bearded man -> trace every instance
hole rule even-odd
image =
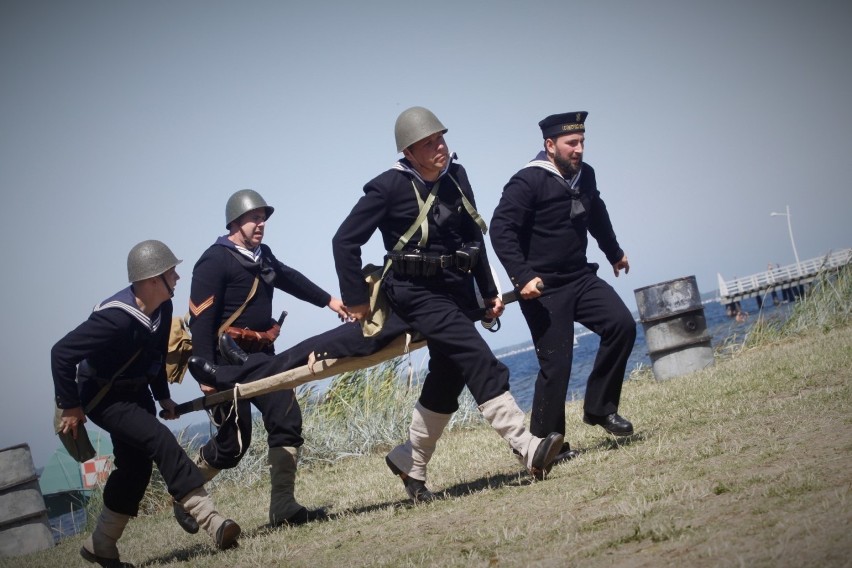
[[[530,330],[540,365],[535,387],[530,431],[537,436],[553,431],[565,434],[565,402],[572,365],[574,325],[577,321],[601,337],[600,346],[585,391],[583,421],[591,425],[599,425],[612,435],[625,436],[633,433],[633,425],[617,413],[626,366],[635,341],[636,323],[627,307],[610,285],[596,275],[598,264],[588,262],[586,255],[589,233],[593,236],[618,277],[621,270],[629,272],[628,258],[618,243],[605,205],[597,188],[594,168],[584,162],[586,111],[550,115],[538,123],[544,139],[544,149],[506,184],[492,220],[491,233],[492,246],[521,297],[520,307]],[[575,454],[566,445],[556,461],[571,457]]]

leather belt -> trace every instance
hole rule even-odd
[[[403,275],[414,276],[433,276],[437,274],[439,269],[451,268],[456,266],[456,254],[443,255],[434,253],[397,252],[393,251],[386,254],[386,259],[390,260],[395,271]]]

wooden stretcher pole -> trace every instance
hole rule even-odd
[[[180,415],[196,411],[209,409],[226,402],[251,398],[279,390],[291,389],[303,384],[319,380],[343,373],[368,368],[418,349],[426,345],[425,340],[408,342],[408,334],[403,334],[375,353],[365,356],[322,360],[248,383],[238,385],[232,389],[197,398],[177,405],[175,412]],[[502,295],[504,304],[516,301],[517,297],[513,290]],[[475,321],[484,317],[485,307],[467,314]],[[164,410],[159,415],[164,416]]]
[[[403,334],[395,339],[381,350],[367,356],[322,360],[248,383],[236,385],[232,390],[222,391],[177,405],[176,413],[180,415],[195,411],[208,409],[226,402],[252,398],[275,391],[294,388],[303,384],[319,380],[343,373],[370,367],[406,354],[407,335]],[[426,345],[426,341],[418,341],[408,344],[408,351],[416,350]]]

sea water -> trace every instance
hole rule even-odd
[[[757,312],[755,299],[744,301],[743,309],[751,312],[749,317],[740,323],[727,315],[723,306],[717,300],[705,300],[703,306],[708,332],[712,338],[712,345],[714,349],[726,342],[742,342],[758,315],[767,319],[786,319],[793,304],[780,304],[775,306],[771,300],[764,302],[762,312]],[[497,357],[510,369],[510,389],[520,407],[525,411],[531,410],[535,382],[539,367],[532,343],[528,343],[497,351]],[[581,327],[576,336],[577,341],[574,346],[572,368],[566,400],[577,400],[583,398],[588,377],[593,365],[599,343],[599,336]],[[637,319],[637,338],[628,362],[625,380],[629,377],[630,371],[640,366],[652,366],[642,325]]]

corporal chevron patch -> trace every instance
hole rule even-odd
[[[190,298],[189,305],[189,309],[193,316],[197,318],[199,316],[207,309],[214,304],[215,295],[211,295],[210,297],[196,305]]]

